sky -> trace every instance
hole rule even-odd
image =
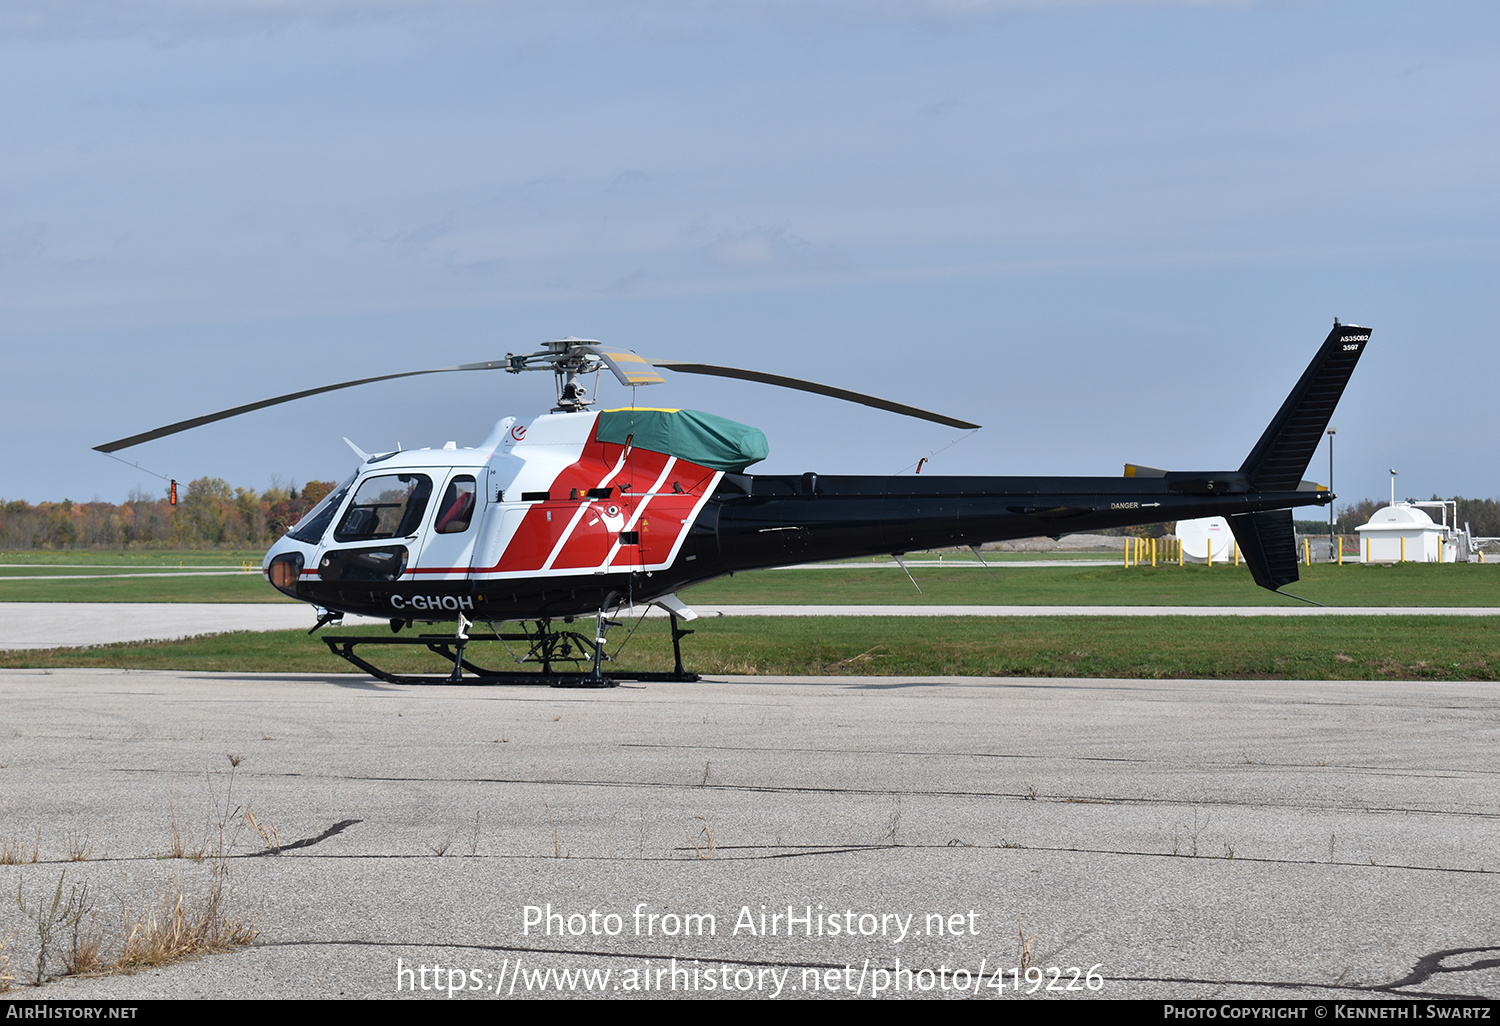
[[[91,446],[188,417],[334,381],[504,357],[570,334],[664,358],[749,367],[843,386],[978,422],[978,433],[949,429],[810,395],[690,375],[632,393],[603,383],[602,404],[699,408],[763,428],[772,448],[764,473],[909,473],[925,455],[924,473],[1118,475],[1126,461],[1176,469],[1236,469],[1337,318],[1374,332],[1336,415],[1335,489],[1343,500],[1388,496],[1393,467],[1399,496],[1500,496],[1486,392],[1500,376],[1488,318],[1500,266],[1500,7],[1491,3],[886,0],[513,0],[14,0],[0,9],[0,417],[0,499],[114,501],[207,476],[251,488],[344,478],[356,464],[343,436],[366,450],[479,443],[497,418],[545,413],[554,396],[549,375],[441,374],[324,395],[142,445],[109,459]],[[1308,474],[1328,481],[1326,444]]]

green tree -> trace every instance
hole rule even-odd
[[[184,547],[222,544],[230,511],[234,503],[234,491],[224,479],[204,477],[190,483],[186,495],[182,497],[174,522],[174,541]]]

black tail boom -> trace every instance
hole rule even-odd
[[[747,569],[937,547],[1086,532],[1158,522],[1216,516],[1227,517],[1256,583],[1273,591],[1298,579],[1291,507],[1329,504],[1335,496],[1301,480],[1370,335],[1370,329],[1336,323],[1333,330],[1238,471],[1172,472],[1128,464],[1125,478],[1020,478],[756,476],[726,476],[688,545],[728,569]]]

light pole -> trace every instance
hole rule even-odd
[[[1329,450],[1329,462],[1330,466],[1329,479],[1329,492],[1332,497],[1333,491],[1334,459],[1334,437],[1336,433],[1336,428],[1330,426],[1327,430],[1330,445]],[[1335,562],[1335,519],[1334,504],[1331,500],[1329,507],[1330,562]]]

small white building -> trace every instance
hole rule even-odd
[[[1460,557],[1458,540],[1452,527],[1434,522],[1425,511],[1409,501],[1400,501],[1377,510],[1367,524],[1355,527],[1361,539],[1361,557],[1364,562],[1395,562],[1400,560],[1419,562],[1456,562]]]

